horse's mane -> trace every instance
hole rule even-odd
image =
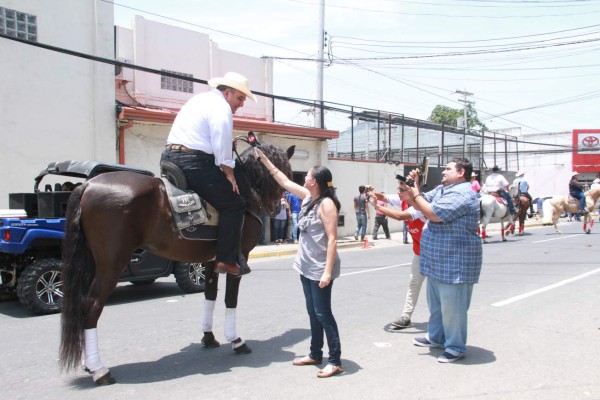
[[[252,148],[247,148],[240,156],[242,163],[242,168],[236,167],[236,179],[240,188],[240,193],[245,194],[249,209],[257,208],[264,211],[269,214],[272,213],[281,198],[281,194],[283,190],[279,185],[272,177],[262,163],[254,158],[254,152]],[[292,177],[292,170],[286,152],[278,146],[270,144],[263,144],[261,149],[263,152],[280,171],[290,178]],[[252,188],[256,190],[256,194],[250,194]]]

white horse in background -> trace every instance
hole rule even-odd
[[[501,231],[502,241],[507,241],[504,235],[514,234],[515,225],[512,216],[509,211],[508,205],[500,202],[496,196],[488,194],[483,194],[480,199],[480,215],[481,235],[483,243],[487,243],[487,237],[486,228],[489,223],[494,223],[501,222]],[[505,231],[504,223],[508,223]]]
[[[543,224],[553,224],[556,233],[562,233],[557,226],[558,219],[563,212],[570,212],[575,214],[580,213],[580,201],[570,196],[555,195],[550,199],[543,202]],[[591,219],[590,214],[593,210],[594,206],[600,197],[600,185],[585,192],[586,202],[585,208],[586,212],[584,215],[583,228],[585,232],[589,234],[593,225],[593,219]]]

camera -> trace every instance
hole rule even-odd
[[[402,182],[406,183],[409,187],[414,187],[414,182],[412,179],[408,178],[408,179],[404,176],[397,174],[396,177],[396,179],[401,181]]]
[[[416,170],[419,178],[420,186],[423,187],[427,187],[427,181],[429,165],[429,157],[425,156],[420,166]],[[406,183],[410,187],[414,187],[414,180],[398,174],[396,174],[396,178],[402,182]]]

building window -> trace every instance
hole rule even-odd
[[[187,80],[170,77],[165,76],[161,76],[161,89],[177,91],[188,93],[193,93],[193,82]],[[181,73],[179,72],[166,70],[162,69],[161,71],[166,72],[180,76],[189,78],[193,78],[192,74]]]
[[[2,34],[27,40],[37,42],[37,16],[1,7],[0,8],[0,33]]]

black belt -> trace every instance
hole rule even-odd
[[[177,144],[168,144],[164,147],[168,150],[178,150],[187,152],[195,154],[199,154],[212,155],[205,152],[199,150],[191,149],[183,145]]]

